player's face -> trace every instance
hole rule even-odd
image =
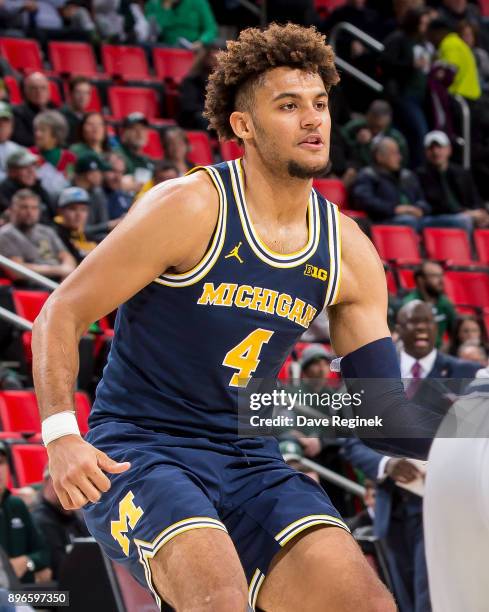
[[[328,96],[322,80],[319,75],[285,67],[281,67],[269,71],[265,74],[263,83],[256,87],[252,119],[255,145],[264,164],[280,170],[285,169],[290,176],[307,179],[324,174],[329,160],[329,146],[331,121],[328,106]]]

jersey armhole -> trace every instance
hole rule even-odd
[[[213,267],[223,247],[226,233],[227,209],[227,200],[225,186],[219,173],[213,166],[197,166],[188,172],[186,176],[198,171],[204,171],[208,173],[218,194],[219,202],[219,208],[218,217],[213,235],[210,241],[210,245],[200,262],[194,266],[191,270],[180,274],[163,274],[156,278],[154,282],[167,286],[174,287],[183,287],[193,285],[203,278]]]
[[[341,236],[340,213],[337,205],[327,201],[328,209],[327,217],[328,219],[328,245],[330,261],[330,272],[323,310],[328,307],[336,304],[339,296],[341,281],[341,259],[342,255],[341,248]]]

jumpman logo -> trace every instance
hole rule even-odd
[[[239,252],[238,252],[242,244],[241,240],[225,257],[227,260],[227,258],[236,257],[240,263],[244,263],[243,259],[240,257]]]

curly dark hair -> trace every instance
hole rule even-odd
[[[249,28],[241,32],[238,40],[227,42],[227,49],[218,53],[216,68],[209,78],[207,90],[204,116],[208,119],[211,128],[215,129],[220,137],[226,139],[237,139],[229,123],[229,116],[237,109],[247,110],[252,108],[254,87],[267,70],[283,66],[319,74],[323,81],[327,91],[340,80],[334,62],[334,54],[332,48],[326,44],[326,38],[313,27],[306,28],[292,23],[283,26],[273,23],[267,29]]]

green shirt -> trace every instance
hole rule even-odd
[[[133,174],[137,168],[143,168],[149,170],[152,174],[154,170],[154,165],[150,158],[144,155],[140,155],[133,152],[121,144],[120,146],[114,149],[114,151],[123,157],[125,161],[126,165],[126,174]]]
[[[446,295],[442,294],[438,299],[436,303],[432,305],[435,319],[438,326],[436,343],[436,347],[441,348],[443,337],[446,331],[451,331],[454,327],[457,316],[455,308],[453,304]],[[424,300],[421,294],[418,290],[415,290],[404,297],[403,305],[414,300]]]
[[[216,22],[209,4],[207,0],[182,0],[170,9],[163,8],[163,0],[150,0],[146,3],[145,14],[148,19],[153,18],[160,30],[159,40],[167,45],[179,46],[179,38],[184,38],[191,42],[201,41],[204,45],[211,43],[216,39],[218,31]]]
[[[28,509],[23,500],[12,495],[7,489],[3,495],[0,507],[0,544],[10,558],[26,555],[33,561],[36,572],[49,566],[49,552],[40,533],[34,523]],[[22,582],[34,582],[34,576],[32,572],[27,571],[21,579]]]
[[[476,62],[474,55],[471,49],[462,39],[457,33],[449,33],[443,40],[439,48],[439,58],[457,69],[453,82],[449,88],[449,92],[453,94],[458,94],[470,100],[475,100],[479,99],[481,95],[481,91]]]

